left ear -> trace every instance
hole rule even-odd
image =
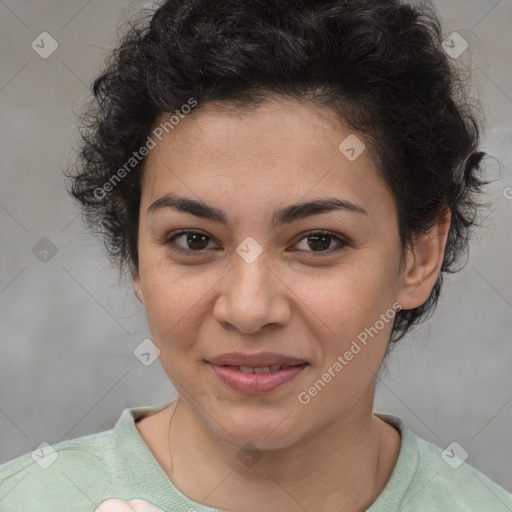
[[[405,265],[401,275],[402,280],[397,300],[404,310],[413,309],[425,303],[429,297],[438,277],[442,264],[451,221],[451,213],[449,209],[426,234],[416,235],[413,240],[413,245],[407,249]]]

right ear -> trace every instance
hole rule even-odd
[[[138,269],[133,274],[134,291],[137,298],[142,305],[144,305],[144,299],[140,278],[140,273]]]

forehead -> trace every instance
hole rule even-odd
[[[286,99],[272,99],[257,107],[241,111],[228,104],[208,104],[181,118],[179,124],[163,133],[147,157],[142,186],[143,191],[142,204],[147,205],[166,193],[180,193],[189,197],[222,199],[228,197],[234,202],[238,197],[248,201],[258,197],[262,208],[264,203],[286,202],[302,198],[339,195],[350,201],[368,206],[380,204],[380,208],[389,209],[392,204],[392,199],[383,180],[377,171],[377,164],[370,147],[361,135],[351,130],[330,109],[315,107],[309,103]],[[166,115],[162,115],[159,121],[166,121]]]

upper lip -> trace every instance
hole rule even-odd
[[[209,363],[220,366],[225,365],[230,366],[261,367],[275,365],[284,365],[289,366],[300,365],[306,363],[305,360],[277,353],[269,352],[264,352],[253,354],[247,354],[236,352],[231,352],[216,356],[208,360]]]

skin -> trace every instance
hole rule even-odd
[[[162,510],[152,505],[145,501],[141,500],[132,500],[129,502],[117,499],[111,499],[105,501],[99,505],[95,512],[163,512]]]
[[[252,113],[222,112],[214,103],[192,111],[149,152],[143,177],[138,244],[140,266],[134,274],[135,293],[146,310],[152,340],[160,351],[160,363],[179,394],[173,405],[136,423],[141,436],[174,485],[190,499],[221,510],[242,512],[283,510],[364,511],[376,500],[390,478],[400,449],[400,433],[372,413],[376,379],[391,333],[391,321],[305,406],[297,400],[300,392],[307,391],[350,347],[352,341],[397,302],[406,310],[425,303],[440,271],[450,219],[448,212],[428,234],[416,238],[401,267],[397,216],[394,200],[367,150],[351,162],[339,151],[338,146],[352,131],[338,121],[333,112],[289,99],[273,97]],[[272,351],[305,359],[310,365],[296,378],[275,391],[259,396],[245,396],[225,386],[204,360],[229,351],[252,352]],[[272,212],[289,204],[325,197],[345,199],[367,210],[367,216],[346,210],[322,213],[273,228]],[[224,211],[230,222],[226,225],[169,208],[147,213],[149,205],[168,193],[205,202]],[[196,256],[173,252],[165,240],[180,229],[199,230],[209,237],[203,243],[187,244],[187,235],[174,239],[174,245],[201,253]],[[319,229],[347,242],[338,252],[318,249],[308,242],[308,232]],[[235,251],[248,236],[256,239],[263,252],[250,264]],[[262,457],[251,467],[244,466],[236,454],[250,441]],[[330,249],[340,246],[335,237],[326,241]]]

